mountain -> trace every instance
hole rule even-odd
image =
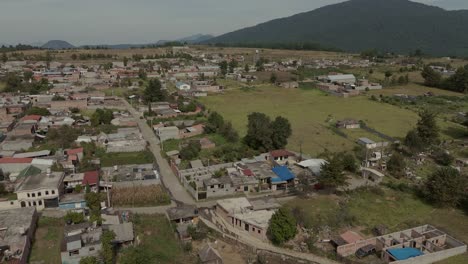
[[[46,49],[51,49],[55,50],[62,49],[72,49],[76,47],[67,42],[62,40],[50,40],[45,44],[41,46],[41,48]]]
[[[158,45],[163,45],[169,42],[178,42],[192,44],[196,44],[207,41],[213,38],[214,36],[212,35],[206,34],[198,34],[178,39],[174,40],[160,40],[155,44]]]
[[[464,0],[435,0],[430,3],[432,5],[434,5],[443,8],[447,10],[468,10],[468,1]]]
[[[241,44],[282,43],[290,43],[307,42],[320,44],[321,46],[338,48],[346,51],[357,52],[370,49],[401,53],[408,53],[418,49],[428,54],[437,55],[453,55],[468,56],[468,11],[447,11],[441,8],[413,2],[406,0],[351,0],[346,2],[327,6],[308,12],[295,15],[290,17],[278,19],[222,35],[208,40],[203,43],[221,43],[234,45]]]

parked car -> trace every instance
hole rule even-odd
[[[376,251],[376,249],[374,245],[367,245],[365,246],[360,248],[356,251],[355,255],[359,258],[363,258],[375,253]]]

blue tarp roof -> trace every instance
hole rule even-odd
[[[418,249],[416,248],[396,248],[394,249],[390,249],[386,250],[396,259],[394,260],[404,260],[415,257],[425,254]]]
[[[291,180],[295,178],[295,175],[285,166],[278,166],[276,167],[275,167],[271,170],[283,181],[287,181]],[[272,182],[274,182],[275,178],[272,178]]]

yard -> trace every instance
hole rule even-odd
[[[359,191],[351,193],[348,197],[327,196],[323,195],[307,199],[296,199],[289,202],[286,205],[291,208],[297,207],[301,208],[305,215],[306,223],[314,225],[324,223],[321,219],[333,219],[333,216],[338,215],[339,208],[338,204],[340,200],[354,221],[353,225],[360,228],[366,236],[371,237],[371,229],[377,225],[383,224],[389,228],[389,232],[397,231],[424,224],[431,224],[465,243],[468,243],[468,218],[467,214],[461,211],[452,209],[443,209],[435,208],[425,203],[418,198],[411,194],[384,188],[382,192],[376,191]],[[468,263],[468,254],[460,256],[440,263],[444,264],[455,263]],[[334,231],[342,230],[335,227]],[[326,225],[330,225],[327,221]]]
[[[135,227],[135,236],[139,238],[140,242],[137,254],[134,249],[130,248],[122,251],[120,259],[128,259],[133,262],[118,262],[121,263],[135,263],[135,260],[131,258],[131,255],[138,254],[140,258],[144,258],[146,262],[144,263],[158,263],[162,264],[167,263],[196,263],[196,258],[184,252],[179,242],[174,233],[174,230],[164,215],[135,215],[132,220]]]
[[[41,217],[38,222],[38,227],[37,227],[31,252],[28,263],[46,264],[51,263],[61,263],[60,248],[63,234],[64,224],[63,219],[50,218],[46,217]]]
[[[130,152],[112,153],[108,153],[104,154],[101,158],[101,167],[109,167],[117,165],[140,164],[146,164],[153,163],[154,159],[153,155],[150,151],[146,150],[141,152]]]
[[[170,198],[166,191],[159,185],[153,185],[149,186],[127,187],[114,188],[112,191],[111,198],[113,206],[122,207],[137,207],[154,206],[165,205],[170,203]]]

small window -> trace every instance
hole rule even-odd
[[[258,230],[258,234],[262,233],[261,232],[261,230]]]
[[[252,229],[253,233],[254,232],[256,231],[254,226]]]
[[[38,192],[38,197],[41,197],[41,192]]]
[[[14,205],[14,202],[12,201],[11,200],[10,205]]]
[[[35,197],[35,193],[32,193],[32,197]]]
[[[30,193],[27,193],[27,197],[30,197]]]
[[[51,193],[54,194],[55,194],[55,190],[52,190]]]
[[[31,206],[31,202],[28,202],[28,206]]]
[[[41,200],[37,203],[40,205],[42,205],[42,200]]]
[[[49,191],[45,191],[45,195],[49,195]]]
[[[36,202],[34,200],[33,205],[34,206],[36,206]]]

